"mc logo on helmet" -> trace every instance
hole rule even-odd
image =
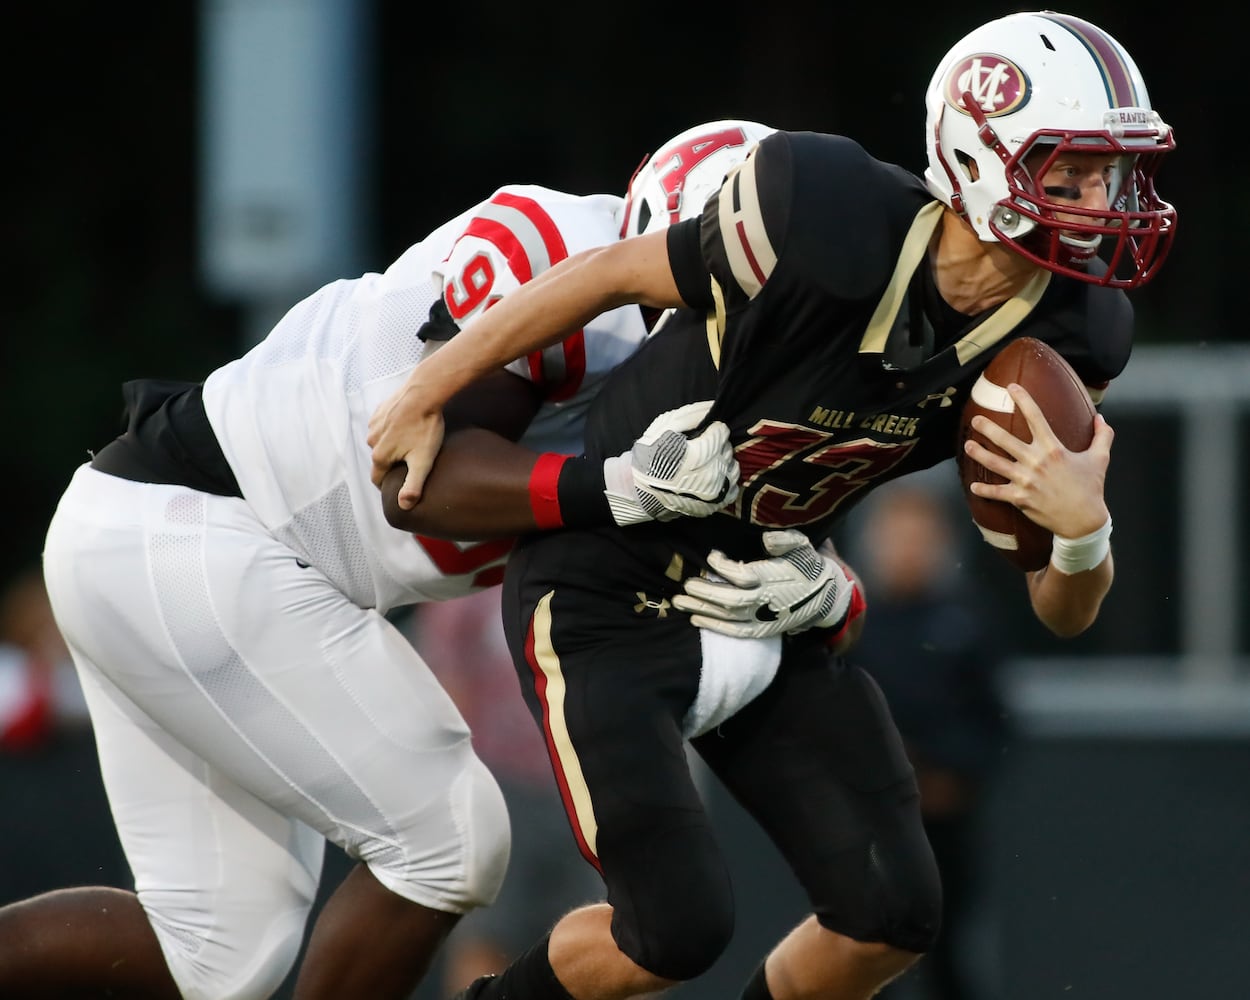
[[[968,93],[987,117],[1006,114],[1016,110],[1028,101],[1029,83],[1023,71],[1011,61],[990,53],[982,53],[961,59],[948,74],[946,89],[947,102],[965,114],[969,113],[963,102],[964,93]]]

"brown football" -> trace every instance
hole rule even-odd
[[[969,490],[972,482],[1002,483],[1006,481],[965,455],[964,442],[969,436],[999,455],[1005,453],[971,428],[971,418],[982,414],[1025,442],[1033,438],[1024,416],[1018,412],[1006,388],[1012,381],[1022,386],[1037,403],[1060,442],[1071,451],[1087,450],[1093,438],[1095,410],[1088,392],[1069,364],[1053,349],[1037,339],[1024,337],[1009,343],[992,360],[975,383],[961,416],[957,460],[964,493],[975,523],[987,542],[1018,568],[1028,571],[1039,570],[1049,562],[1053,535],[1009,503],[978,497]]]

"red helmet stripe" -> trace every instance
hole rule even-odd
[[[1123,52],[1119,45],[1100,29],[1085,21],[1069,15],[1046,12],[1038,15],[1065,28],[1081,42],[1093,58],[1101,73],[1111,107],[1142,107],[1141,98],[1137,92]]]

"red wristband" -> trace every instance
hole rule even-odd
[[[556,453],[542,453],[538,458],[531,472],[528,488],[530,503],[536,527],[542,531],[562,527],[564,523],[558,496],[558,484],[562,468],[570,456]]]
[[[865,596],[858,582],[852,581],[852,593],[847,612],[841,624],[826,639],[826,644],[831,647],[836,645],[845,635],[851,624],[865,612],[867,606]]]

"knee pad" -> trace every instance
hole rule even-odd
[[[484,763],[474,757],[473,765],[467,769],[458,790],[464,805],[465,872],[464,889],[466,908],[492,905],[498,896],[506,873],[511,851],[511,827],[505,799],[495,779]]]
[[[940,877],[929,845],[921,833],[890,843],[875,842],[869,845],[855,886],[843,883],[843,889],[853,888],[846,896],[847,904],[836,910],[817,910],[817,919],[825,928],[861,941],[878,941],[909,952],[924,953],[931,948],[940,929],[942,900]]]
[[[935,871],[931,880],[924,878],[911,885],[890,884],[883,888],[879,903],[879,923],[871,938],[906,951],[921,954],[930,950],[940,932],[942,899],[940,885]]]
[[[613,904],[612,933],[619,948],[638,965],[658,976],[677,981],[691,980],[709,969],[726,949],[734,931],[734,907],[730,881],[717,844],[704,823],[668,830],[627,847],[624,852],[608,849],[600,842],[600,858],[604,865],[609,901]],[[627,875],[620,874],[622,860]],[[628,861],[620,857],[621,852],[629,855]]]
[[[176,925],[148,908],[148,914],[172,976],[184,1000],[265,1000],[277,990],[294,965],[301,946],[309,907],[275,915],[266,922],[252,921],[248,926],[222,924],[227,934],[207,936]]]
[[[436,803],[438,817],[413,815],[397,840],[375,839],[348,845],[348,852],[363,860],[378,881],[397,895],[423,906],[453,913],[462,913],[494,902],[501,888],[507,868],[511,846],[511,830],[505,800],[491,772],[477,757],[470,754],[448,789],[447,796]]]

